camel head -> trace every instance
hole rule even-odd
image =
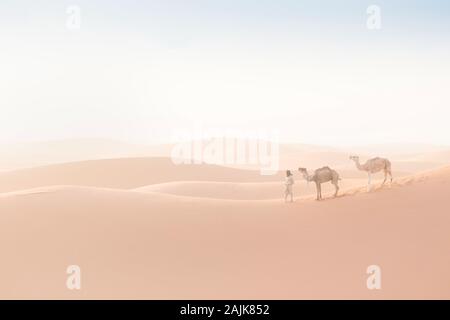
[[[306,178],[308,176],[307,169],[305,168],[300,167],[299,169],[298,167],[298,171]]]
[[[359,161],[359,156],[350,156],[349,159],[355,161]]]

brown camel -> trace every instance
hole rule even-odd
[[[358,170],[364,171],[368,173],[368,189],[371,190],[371,174],[379,172],[384,170],[384,180],[382,184],[384,185],[387,179],[388,173],[390,177],[390,182],[392,183],[391,162],[387,159],[378,157],[370,159],[365,163],[361,166],[358,156],[350,156],[350,159],[354,161]]]
[[[327,167],[322,167],[322,168],[315,170],[313,175],[309,175],[306,168],[298,168],[299,171],[307,181],[311,181],[315,182],[316,186],[317,196],[316,200],[322,200],[321,185],[322,184],[330,181],[334,185],[336,190],[334,196],[335,198],[337,195],[339,190],[338,181],[340,180],[339,175],[336,171]]]

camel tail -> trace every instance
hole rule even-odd
[[[336,173],[338,172],[333,170],[335,174],[337,177],[337,181],[343,180],[342,179],[339,174],[340,173]]]
[[[386,177],[386,173],[389,174],[391,182],[391,184],[393,179],[391,167],[391,163],[390,161],[386,159],[385,171],[385,175]]]

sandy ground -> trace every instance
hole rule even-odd
[[[297,200],[290,205],[282,202],[282,175],[264,177],[253,171],[205,165],[173,166],[168,159],[135,158],[91,161],[46,166],[0,173],[0,248],[2,255],[0,270],[0,298],[51,298],[74,299],[82,298],[167,299],[248,299],[359,298],[363,299],[398,298],[450,298],[450,252],[447,247],[450,242],[450,168],[446,167],[396,178],[392,187],[378,187],[369,194],[365,187],[366,177],[343,179],[341,195],[336,199],[328,198],[321,202],[314,201],[314,187],[296,177]],[[66,288],[66,268],[70,265],[80,265],[82,272],[82,289],[74,292]],[[366,289],[366,267],[376,264],[382,269],[382,290]]]

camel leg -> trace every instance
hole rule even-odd
[[[339,189],[338,182],[335,182],[334,184],[335,188],[335,192],[334,197],[337,197]]]
[[[316,200],[319,201],[320,199],[319,197],[320,193],[320,185],[317,181],[316,183],[316,195],[317,193]]]
[[[384,185],[387,179],[387,170],[384,170],[384,179],[382,185]]]
[[[319,182],[319,200],[322,200],[321,185]]]
[[[369,171],[368,176],[368,185],[367,189],[370,193],[371,189],[371,174]]]

